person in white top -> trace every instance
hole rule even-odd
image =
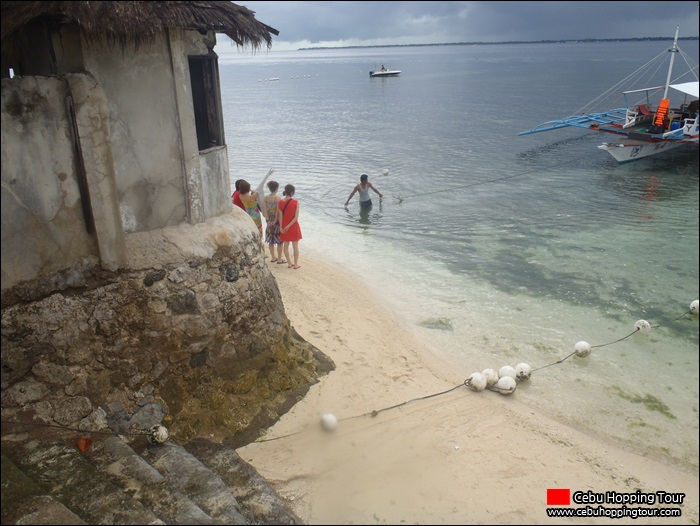
[[[346,208],[354,194],[359,192],[360,207],[368,209],[372,207],[372,202],[369,194],[369,190],[372,190],[380,196],[380,201],[383,196],[369,181],[367,174],[362,174],[360,178],[360,184],[356,185],[350,194],[345,204]]]

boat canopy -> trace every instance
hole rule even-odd
[[[689,82],[678,84],[670,84],[669,87],[686,94],[694,97],[699,99],[698,86],[698,80],[693,82]],[[661,86],[657,86],[639,89],[629,90],[623,92],[624,95],[636,93],[654,91],[663,89],[664,87],[662,84]]]
[[[699,99],[699,84],[698,80],[693,82],[689,82],[678,84],[670,84],[669,87],[686,94]]]

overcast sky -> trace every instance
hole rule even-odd
[[[283,51],[306,47],[474,42],[526,41],[593,38],[672,37],[678,24],[681,36],[698,36],[698,1],[564,1],[456,1],[452,2],[430,1],[237,1],[256,13],[256,19],[280,31],[279,36],[273,38],[273,51]]]

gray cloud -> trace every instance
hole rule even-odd
[[[304,2],[270,1],[239,2],[257,13],[255,18],[281,31],[274,39],[273,49],[290,49],[296,46],[422,44],[430,43],[523,41],[597,38],[672,37],[677,25],[681,25],[681,36],[698,37],[698,1],[665,2],[551,1],[402,2],[363,1],[351,2],[308,1]]]

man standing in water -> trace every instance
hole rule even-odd
[[[368,180],[368,176],[366,174],[362,174],[360,178],[360,184],[356,185],[346,201],[345,206],[347,206],[356,192],[359,192],[360,206],[363,209],[370,209],[372,206],[372,202],[368,191],[371,189],[380,196],[380,201],[383,196]]]

